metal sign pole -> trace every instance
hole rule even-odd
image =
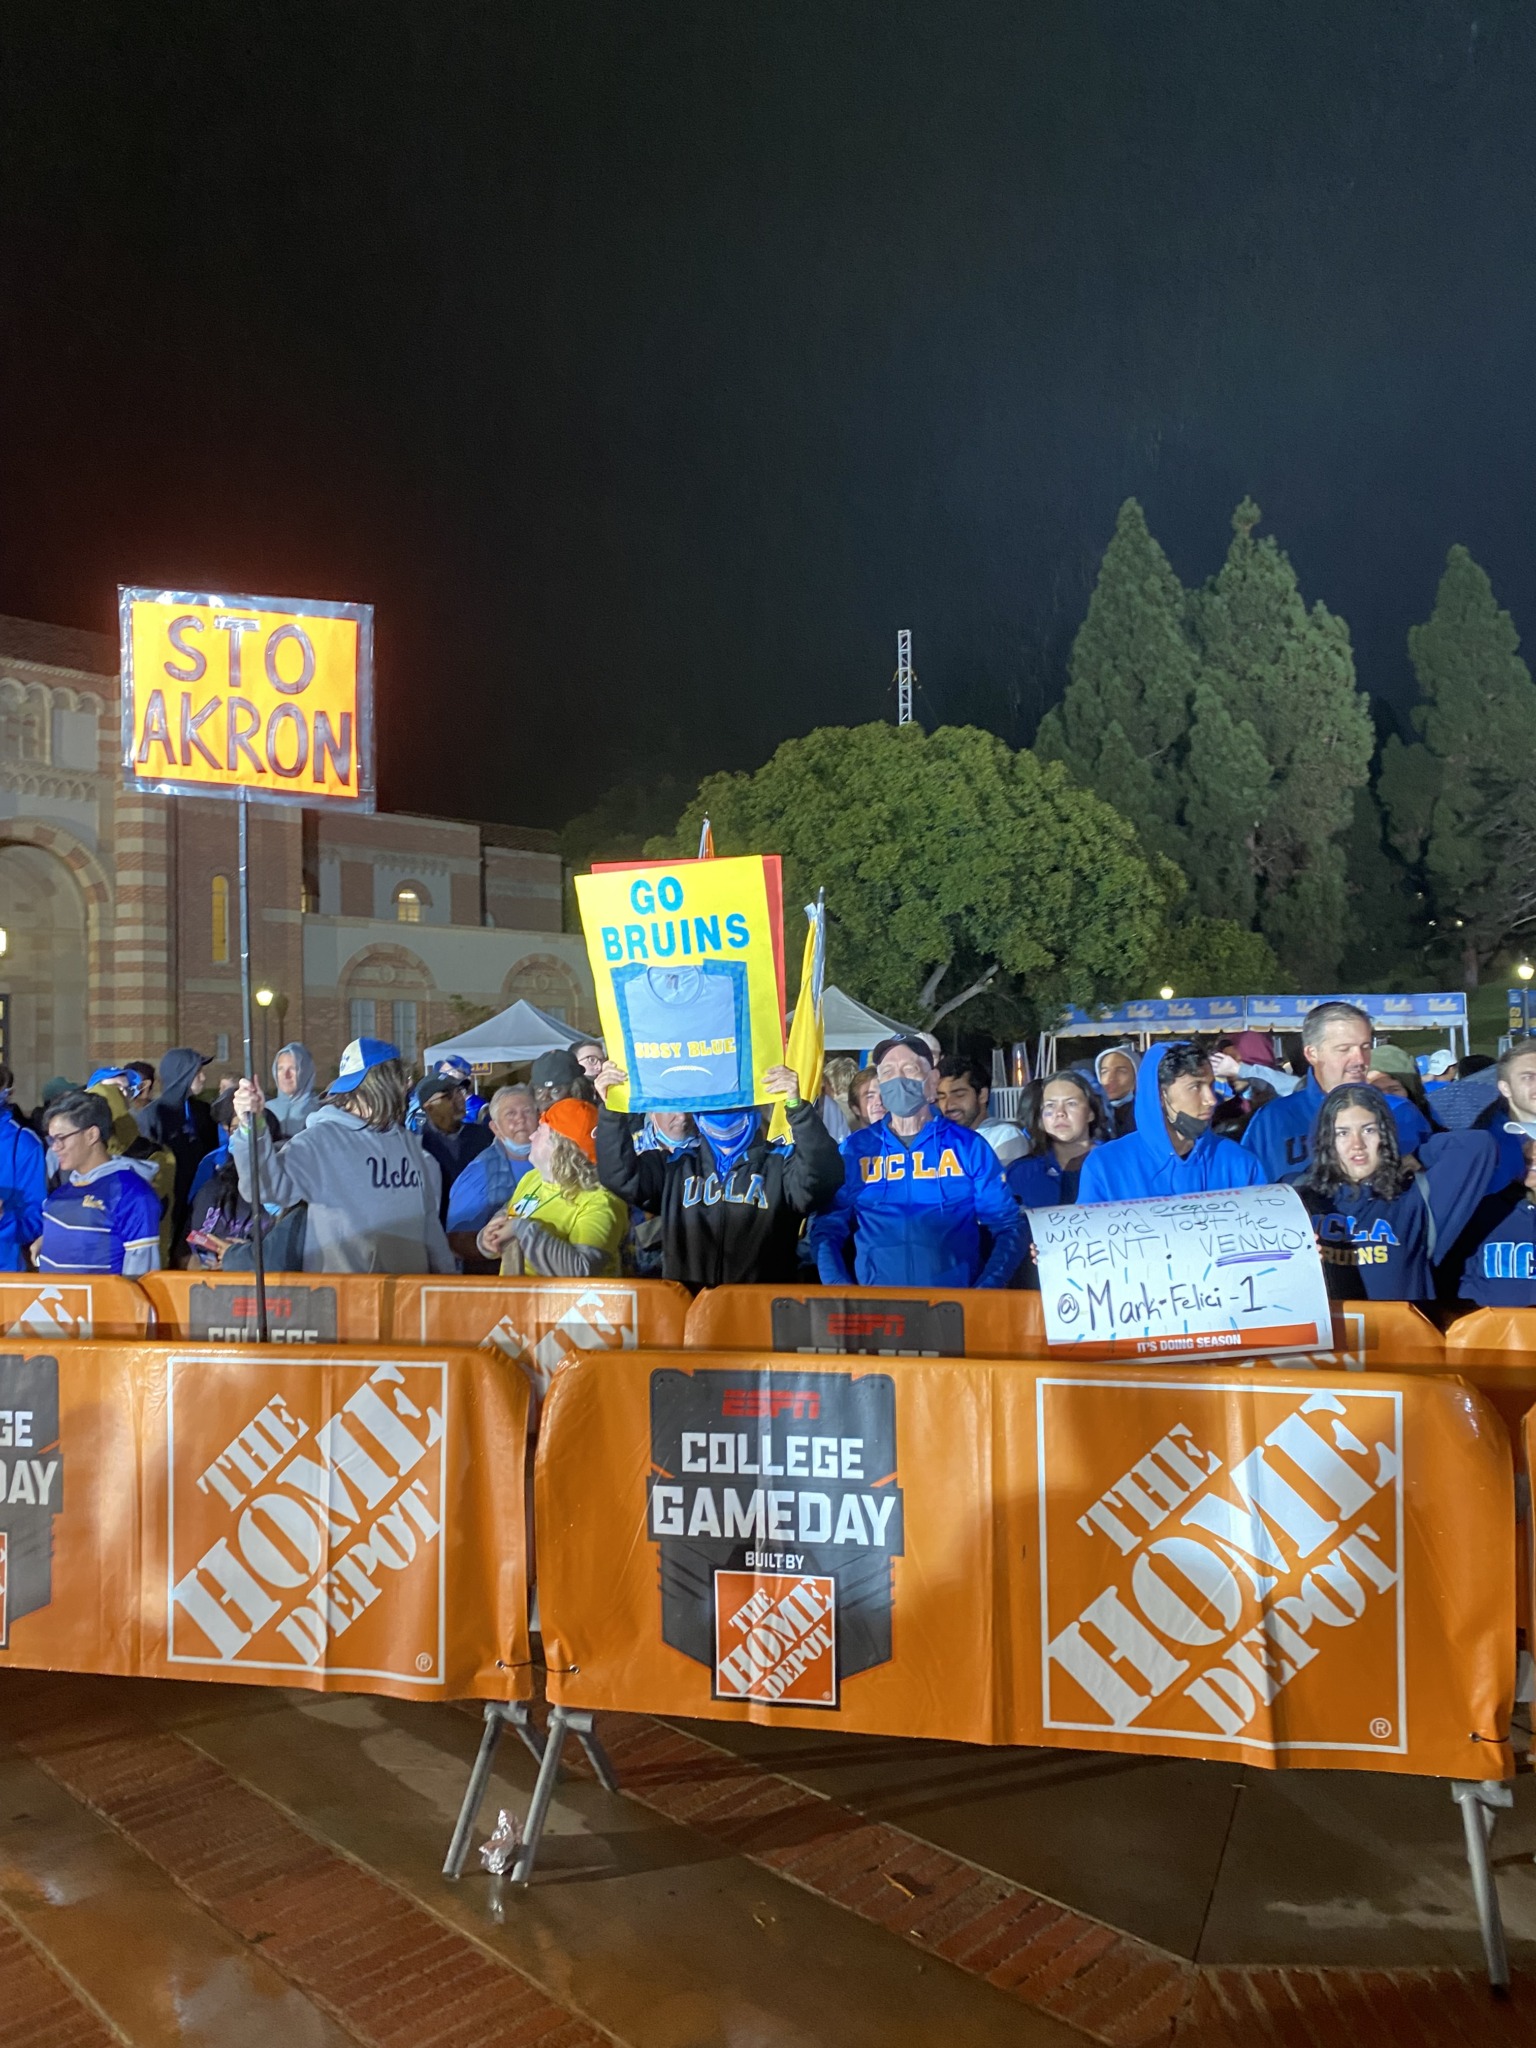
[[[241,999],[245,1074],[255,1080],[250,950],[248,791],[242,786],[238,800],[238,891]],[[269,1342],[263,1236],[263,1219],[258,1146],[258,1117],[249,1128],[250,1196],[258,1342]]]

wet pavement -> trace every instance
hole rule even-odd
[[[1442,2035],[1420,2014],[1424,2040],[1475,2038],[1487,2003],[1456,1810],[1442,1784],[1366,1774],[1264,1774],[1211,1765],[1028,1751],[995,1752],[777,1730],[613,1720],[605,1730],[630,1796],[614,1798],[574,1772],[559,1787],[536,1883],[521,1893],[472,1866],[455,1886],[439,1870],[480,1730],[469,1709],[263,1689],[6,1673],[0,1684],[0,2042],[12,2048],[69,2048],[74,2041],[296,2048],[620,2044],[627,2048],[1020,2048],[1093,2039],[1122,2045],[1288,2038],[1232,2003],[1319,1999],[1307,2040],[1369,2040],[1364,2001],[1402,1995],[1392,1971],[1419,1972],[1463,2017]],[[1523,1780],[1494,1845],[1513,1958],[1536,1970],[1536,1787]],[[511,1737],[503,1742],[475,1840],[484,1839],[499,1807],[526,1810],[534,1764]],[[1491,2038],[1536,2039],[1536,1989],[1521,1985]],[[60,1985],[77,2031],[58,2031]]]

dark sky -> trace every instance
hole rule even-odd
[[[896,626],[913,627],[925,721],[977,719],[1022,744],[1062,682],[1062,658],[1121,497],[1135,491],[1186,582],[1217,566],[1236,499],[1251,490],[1304,580],[1352,625],[1365,687],[1407,704],[1406,626],[1427,610],[1447,545],[1468,543],[1520,623],[1536,628],[1536,9],[1517,0],[1187,0],[594,3],[6,0],[0,12],[0,611],[113,631],[117,581],[373,600],[378,609],[382,797],[389,805],[554,825],[616,781],[755,764],[788,734],[886,714]]]

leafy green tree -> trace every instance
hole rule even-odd
[[[1157,976],[1148,978],[1137,993],[1150,996],[1162,982],[1173,986],[1181,997],[1286,993],[1292,986],[1266,937],[1227,918],[1216,918],[1195,912],[1171,925],[1157,957]]]
[[[1309,611],[1288,558],[1272,537],[1254,538],[1261,511],[1249,498],[1233,514],[1234,536],[1219,574],[1189,599],[1188,618],[1205,686],[1225,709],[1230,728],[1212,725],[1221,742],[1215,768],[1201,761],[1202,749],[1192,741],[1185,807],[1189,830],[1203,835],[1206,816],[1219,819],[1218,837],[1200,852],[1219,862],[1222,891],[1236,916],[1252,915],[1283,961],[1307,985],[1322,987],[1336,977],[1345,949],[1347,906],[1344,843],[1353,822],[1354,793],[1367,782],[1374,741],[1368,703],[1356,685],[1348,628],[1318,601]],[[1188,865],[1204,910],[1213,908],[1206,861],[1192,850]],[[1262,783],[1256,772],[1260,758],[1268,767]]]
[[[1353,822],[1345,844],[1346,890],[1349,905],[1346,952],[1352,984],[1366,990],[1410,985],[1422,973],[1426,932],[1423,899],[1406,864],[1388,844],[1382,807],[1375,790],[1366,787],[1355,792]]]
[[[1043,759],[1063,762],[1072,776],[1134,822],[1146,848],[1182,862],[1186,849],[1183,828],[1183,768],[1199,666],[1184,624],[1184,589],[1149,529],[1139,502],[1129,497],[1121,507],[1084,620],[1071,649],[1068,686],[1061,703],[1042,719],[1034,747]]]
[[[674,831],[646,848],[653,856],[694,853],[703,814],[711,816],[718,855],[776,851],[784,857],[786,903],[795,906],[825,886],[829,921],[829,974],[852,994],[896,1016],[930,1024],[964,1006],[965,1026],[1010,1031],[1054,1014],[1062,1003],[1114,1001],[1141,983],[1165,936],[1165,887],[1138,845],[1136,831],[1105,802],[1074,785],[1064,769],[977,729],[874,726],[821,729],[786,743],[754,774],[721,774],[705,780]]]
[[[1394,842],[1407,859],[1420,864],[1440,932],[1456,934],[1466,978],[1472,986],[1507,936],[1507,908],[1519,879],[1508,872],[1509,822],[1524,809],[1515,798],[1536,783],[1536,694],[1513,621],[1497,604],[1489,579],[1464,546],[1451,548],[1430,620],[1409,630],[1409,649],[1421,695],[1411,717],[1420,740],[1408,746],[1393,738],[1385,748],[1380,786]]]

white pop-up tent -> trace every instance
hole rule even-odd
[[[534,1060],[546,1051],[568,1047],[582,1039],[585,1035],[521,998],[496,1016],[426,1050],[423,1061],[428,1068],[443,1058],[458,1056],[478,1067],[496,1067]]]
[[[893,1035],[912,1035],[911,1029],[858,1002],[833,985],[824,988],[823,1005],[826,1051],[831,1052],[869,1051],[884,1038]]]

